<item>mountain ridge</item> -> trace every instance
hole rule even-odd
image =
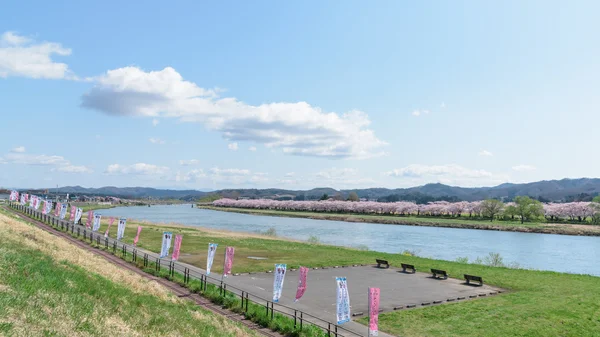
[[[320,187],[307,190],[291,190],[275,188],[257,189],[222,189],[209,192],[191,189],[180,190],[145,187],[122,187],[108,186],[97,188],[87,188],[80,186],[67,186],[49,189],[50,192],[135,198],[149,198],[195,200],[211,194],[218,194],[226,197],[271,198],[294,198],[317,199],[326,194],[330,197],[338,196],[344,199],[351,192],[356,192],[360,198],[384,201],[409,200],[427,200],[472,201],[493,198],[509,200],[519,195],[525,195],[546,201],[569,201],[590,199],[600,194],[600,178],[565,178],[560,180],[545,180],[521,184],[505,183],[491,187],[467,187],[451,186],[439,183],[432,183],[414,187],[390,189],[381,187],[358,189],[335,189],[327,187]]]

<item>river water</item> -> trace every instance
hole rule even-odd
[[[133,219],[162,223],[173,223],[242,232],[262,232],[275,227],[278,236],[306,241],[312,235],[318,237],[321,242],[334,245],[354,247],[365,246],[370,250],[391,253],[399,253],[407,250],[416,252],[420,256],[446,260],[454,260],[460,257],[468,257],[471,262],[478,257],[485,257],[491,252],[500,254],[506,263],[517,263],[523,268],[595,275],[600,277],[600,237],[592,237],[461,229],[378,224],[248,215],[244,214],[198,209],[187,205],[139,207],[121,207],[97,211],[106,216],[121,216]]]

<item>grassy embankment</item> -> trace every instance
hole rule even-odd
[[[372,215],[364,214],[338,213],[309,212],[297,211],[271,210],[266,210],[235,208],[216,207],[208,205],[197,205],[197,208],[254,215],[273,216],[283,217],[306,218],[312,219],[387,224],[457,228],[523,232],[529,232],[555,234],[578,235],[600,236],[600,226],[595,226],[587,224],[562,224],[535,222],[526,222],[522,224],[518,221],[493,221],[478,219],[472,219],[464,215],[459,218],[446,218],[442,217],[383,215],[376,214]]]
[[[223,317],[202,309],[188,301],[177,298],[165,288],[134,273],[121,269],[98,256],[70,244],[64,240],[14,218],[1,211],[0,216],[0,336],[113,336],[117,335],[138,336],[247,336],[255,333]]]
[[[452,275],[473,274],[482,276],[487,283],[510,290],[509,293],[484,299],[411,310],[403,310],[380,315],[381,330],[404,336],[460,336],[464,335],[489,336],[597,336],[600,328],[600,278],[591,276],[502,268],[367,251],[324,245],[311,244],[243,233],[235,233],[170,225],[153,225],[145,223],[138,246],[157,252],[160,250],[161,232],[165,230],[184,234],[181,261],[204,267],[208,242],[218,242],[220,252],[226,246],[233,246],[237,249],[233,272],[262,271],[273,269],[273,263],[287,263],[290,268],[302,265],[310,267],[373,263],[375,258],[386,258],[396,267],[402,262],[415,264],[420,271],[434,268],[445,269]],[[128,223],[125,235],[125,242],[132,242],[138,223]],[[213,267],[216,273],[220,271],[223,261],[223,255],[217,253]],[[246,256],[264,256],[269,260],[248,260]],[[116,235],[116,226],[112,226],[110,236]],[[107,228],[104,223],[101,230]]]

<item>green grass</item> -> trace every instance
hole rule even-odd
[[[310,267],[357,264],[372,264],[376,258],[388,259],[392,265],[398,266],[402,262],[414,264],[421,270],[432,268],[445,269],[452,275],[472,274],[482,276],[486,283],[510,290],[505,294],[480,300],[381,314],[381,330],[404,336],[458,336],[463,335],[486,336],[597,336],[600,328],[600,278],[591,276],[502,268],[429,259],[417,257],[357,250],[325,245],[311,245],[306,243],[250,237],[243,235],[227,235],[191,228],[155,226],[146,225],[140,239],[140,246],[158,252],[163,229],[184,234],[181,261],[204,267],[208,242],[217,242],[221,253],[226,246],[234,246],[236,250],[233,272],[263,271],[272,269],[274,263],[287,263],[291,269],[301,265]],[[223,260],[223,254],[217,254],[212,270],[220,272]],[[136,227],[130,224],[126,231],[125,241],[132,241]],[[269,260],[250,260],[247,256],[264,256]]]
[[[99,336],[131,335],[152,336],[180,335],[193,336],[233,336],[234,334],[222,330],[215,315],[198,307],[190,302],[173,302],[150,295],[135,293],[127,287],[115,283],[99,275],[88,272],[80,267],[64,261],[58,262],[38,250],[27,248],[12,238],[0,236],[0,336],[65,336],[76,335]],[[197,315],[206,317],[209,319],[199,320]]]
[[[108,209],[116,207],[115,205],[106,205],[100,204],[90,203],[88,204],[83,205],[79,205],[76,207],[82,208],[83,212],[86,212],[91,210]]]

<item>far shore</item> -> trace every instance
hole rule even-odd
[[[197,208],[217,211],[230,212],[253,215],[282,217],[303,218],[319,220],[324,220],[354,222],[400,225],[454,228],[517,232],[581,236],[600,236],[600,226],[596,226],[584,224],[526,223],[522,224],[514,222],[499,222],[501,221],[488,222],[480,220],[468,220],[407,217],[383,215],[343,214],[338,214],[311,212],[303,212],[272,210],[265,210],[217,207],[205,204],[196,204]]]

